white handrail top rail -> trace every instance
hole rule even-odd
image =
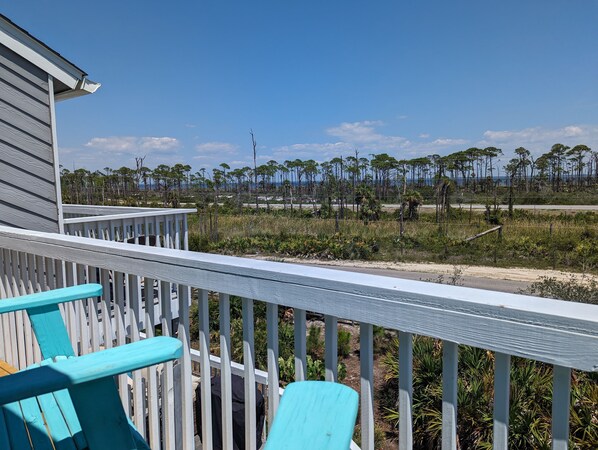
[[[132,246],[122,243],[16,229],[0,225],[0,247],[158,279],[307,310],[404,331],[583,370],[598,371],[598,306],[469,288],[406,280],[374,275],[344,272],[331,269],[143,246]]]
[[[89,216],[64,219],[64,224],[88,223],[93,222],[102,222],[114,220],[122,220],[149,217],[165,216],[179,214],[192,214],[198,211],[195,209],[173,209],[150,210],[141,212],[93,216]]]
[[[169,209],[171,208],[149,207],[121,206],[103,205],[72,204],[68,203],[62,205],[64,210],[71,213],[78,213],[82,211],[91,213],[100,214],[106,211],[138,212],[145,210],[155,210],[153,211],[160,210]]]

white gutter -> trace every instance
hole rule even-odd
[[[88,94],[94,93],[101,85],[100,83],[94,82],[84,77],[77,83],[76,88],[56,94],[54,97],[57,102],[71,98],[77,97]]]

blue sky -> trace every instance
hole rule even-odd
[[[539,155],[557,141],[569,145],[583,143],[598,149],[598,0],[352,1],[176,1],[106,1],[91,3],[41,0],[0,0],[1,12],[89,73],[90,78],[103,84],[95,94],[57,104],[61,164],[70,169],[133,166],[135,156],[146,156],[146,166],[187,162],[196,171],[226,162],[234,166],[253,165],[249,130],[256,132],[259,162],[300,158],[321,161],[359,151],[361,155],[386,152],[400,159],[437,153],[444,154],[474,146],[498,146],[509,158],[515,148],[522,145]]]

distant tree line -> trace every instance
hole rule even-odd
[[[431,191],[441,212],[451,193],[458,189],[461,193],[496,195],[498,188],[512,193],[547,192],[576,192],[594,189],[598,184],[598,152],[582,144],[570,147],[557,143],[547,152],[534,158],[529,150],[522,147],[516,149],[512,158],[505,164],[502,150],[495,147],[479,148],[473,147],[444,156],[436,154],[412,159],[398,159],[386,153],[372,154],[365,158],[356,151],[350,156],[340,156],[324,162],[297,159],[280,162],[272,160],[260,165],[232,168],[225,162],[210,170],[202,168],[194,172],[190,165],[179,163],[172,165],[161,164],[153,169],[144,166],[144,158],[136,158],[136,166],[92,171],[81,168],[71,171],[62,167],[61,174],[63,200],[68,203],[107,204],[123,203],[143,205],[158,202],[166,206],[178,206],[182,199],[189,201],[217,201],[225,198],[240,205],[253,198],[262,203],[278,202],[293,207],[301,208],[306,204],[336,205],[366,208],[371,199],[408,205],[421,201],[421,190]]]

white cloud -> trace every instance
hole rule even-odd
[[[320,162],[345,154],[354,153],[355,146],[345,142],[338,142],[334,143],[301,143],[283,146],[273,149],[272,159],[282,162],[286,160],[303,159],[313,159]]]
[[[570,146],[583,143],[598,150],[598,125],[580,124],[569,124],[559,127],[531,127],[518,129],[488,130],[465,136],[434,136],[434,132],[418,134],[412,142],[395,131],[387,132],[385,124],[380,121],[366,120],[355,122],[343,122],[323,130],[324,136],[321,142],[306,142],[292,143],[272,148],[259,145],[258,150],[258,165],[272,159],[281,163],[286,160],[311,159],[321,162],[340,156],[350,156],[357,150],[360,156],[385,152],[399,159],[408,159],[437,153],[444,155],[473,146],[480,147],[494,146],[502,149],[507,160],[515,148],[522,146],[528,148],[535,156],[547,151],[557,142]],[[124,166],[133,167],[137,156],[148,156],[144,164],[150,168],[162,163],[171,165],[177,162],[193,161],[194,166],[216,167],[224,161],[233,167],[253,166],[253,157],[250,146],[241,146],[231,142],[222,141],[198,142],[195,138],[187,150],[177,138],[165,136],[111,136],[107,137],[94,137],[80,147],[60,148],[60,161],[66,168],[83,167],[93,170],[109,166],[114,168]]]
[[[298,158],[303,159],[311,158],[321,162],[339,156],[353,154],[356,148],[363,157],[370,153],[377,153],[386,152],[399,159],[406,159],[425,155],[446,149],[452,151],[467,143],[467,139],[453,138],[440,138],[430,142],[420,142],[414,143],[401,136],[384,134],[379,129],[385,125],[380,121],[362,121],[360,122],[344,122],[336,126],[326,129],[327,134],[339,140],[334,142],[314,143],[301,143],[283,146],[274,149],[273,157],[279,161]],[[421,134],[420,138],[425,139],[429,138],[429,134]]]
[[[463,145],[467,144],[468,141],[465,139],[440,138],[439,138],[431,142],[426,145],[445,147],[451,147],[457,145]]]
[[[556,143],[561,143],[569,146],[573,146],[579,144],[585,144],[592,148],[598,148],[598,125],[586,125],[576,124],[557,128],[533,127],[516,130],[488,130],[483,133],[483,139],[479,141],[477,145],[481,147],[492,145],[502,148],[505,153],[508,153],[516,148],[521,146],[526,148],[536,154],[547,152]]]
[[[137,153],[140,151],[161,151],[170,150],[178,147],[180,143],[177,138],[169,137],[146,137],[124,136],[114,136],[110,137],[95,137],[89,140],[84,146],[95,149],[111,151],[123,153]]]
[[[380,133],[375,128],[385,125],[380,121],[363,121],[361,122],[344,122],[335,127],[328,128],[326,131],[329,135],[339,139],[344,142],[352,145],[370,149],[385,150],[395,150],[409,143],[405,137],[385,135]]]
[[[140,140],[141,148],[148,150],[168,150],[173,149],[179,146],[179,142],[176,138],[168,137],[142,137]]]
[[[569,137],[580,136],[584,134],[584,131],[582,127],[576,126],[568,126],[563,129],[565,136]]]
[[[200,158],[205,156],[217,154],[222,154],[227,155],[236,154],[238,150],[238,146],[234,144],[226,142],[205,142],[207,143],[202,143],[195,146],[195,150],[201,154],[195,158]]]
[[[555,129],[548,129],[540,127],[527,128],[519,130],[506,130],[498,131],[488,130],[483,133],[484,138],[497,142],[513,140],[515,139],[527,142],[534,142],[543,141],[547,139],[556,139],[580,136],[584,135],[584,130],[581,126],[573,125]]]
[[[230,165],[233,159],[240,159],[239,156],[238,146],[228,142],[213,141],[197,144],[194,148],[197,155],[192,158],[205,167],[216,167],[223,162]],[[231,167],[236,166],[234,163]]]
[[[151,136],[109,136],[107,137],[94,137],[80,147],[59,148],[59,158],[62,165],[69,169],[73,167],[83,167],[91,170],[102,169],[108,166],[114,168],[125,166],[135,167],[135,157],[145,157],[144,166],[153,167],[159,164],[172,164],[183,161],[186,159],[178,153],[181,143],[177,138],[165,136],[161,137]]]

